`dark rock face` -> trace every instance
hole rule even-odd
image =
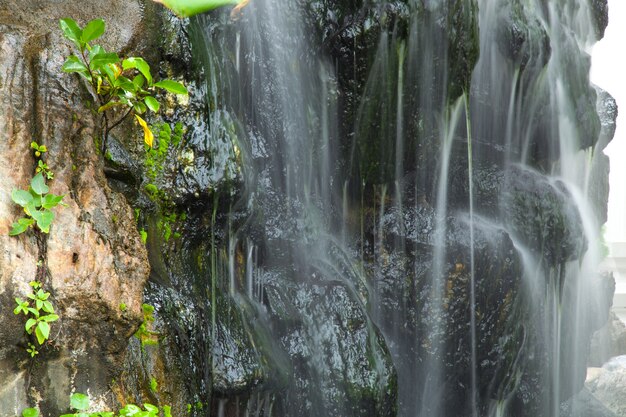
[[[600,39],[604,36],[604,32],[608,24],[609,19],[608,12],[608,2],[603,0],[591,0],[591,5],[594,22],[596,33],[597,38]]]
[[[280,329],[277,334],[285,351],[291,359],[295,378],[289,383],[296,386],[290,390],[296,397],[291,401],[288,396],[283,406],[282,415],[315,415],[319,413],[328,413],[332,415],[367,415],[394,416],[396,405],[396,377],[384,340],[375,329],[355,294],[341,282],[318,280],[313,275],[310,283],[292,284],[277,277],[266,280],[266,295],[274,322]],[[309,398],[311,405],[302,402],[299,398]]]
[[[586,149],[610,137],[612,110],[609,98],[600,118],[596,112],[596,95],[588,80],[589,61],[571,37],[553,39],[560,30],[548,30],[540,13],[515,2],[501,3],[493,22],[481,21],[491,30],[493,43],[483,52],[502,64],[496,84],[485,84],[472,71],[478,59],[478,9],[475,2],[383,3],[313,1],[286,5],[285,35],[268,50],[268,40],[276,36],[275,18],[260,1],[246,23],[238,44],[234,30],[219,13],[206,20],[203,65],[215,69],[209,79],[222,93],[207,90],[211,113],[210,130],[221,133],[204,142],[210,148],[218,137],[235,138],[243,156],[240,182],[218,181],[198,201],[202,206],[184,227],[199,243],[207,234],[215,237],[213,247],[198,243],[178,260],[170,260],[158,285],[175,287],[195,302],[206,322],[189,322],[178,315],[173,295],[162,310],[179,340],[178,348],[212,367],[209,374],[186,364],[214,412],[234,415],[243,408],[282,415],[470,415],[474,400],[480,415],[487,415],[494,402],[503,401],[519,416],[547,416],[562,404],[551,404],[557,396],[571,413],[570,398],[583,387],[585,364],[581,350],[606,313],[602,307],[578,306],[575,294],[582,289],[603,299],[603,280],[580,282],[577,264],[590,247],[574,197],[565,183],[546,174],[562,155],[555,125],[554,85],[545,80],[555,61],[569,69],[562,76],[569,87],[559,99],[571,106],[575,148]],[[321,125],[319,102],[338,115],[327,145],[338,154],[329,162],[329,189],[330,201],[323,200],[315,182],[306,183],[310,161],[321,157],[321,152],[298,153],[287,147],[312,146],[294,134],[313,140]],[[289,88],[309,101],[303,130],[286,116],[298,114],[300,100],[289,96],[288,105],[279,102]],[[179,273],[192,254],[210,253],[211,270]],[[212,301],[203,300],[199,275],[211,276]],[[568,319],[553,326],[557,303],[567,317],[586,317],[575,325]],[[444,172],[444,138],[450,138],[450,167]],[[323,68],[321,80],[306,78],[307,68]],[[283,75],[282,54],[298,56]],[[571,364],[564,372],[552,366],[558,359]],[[194,329],[186,342],[180,341],[185,325]],[[305,199],[294,184],[312,186]],[[510,102],[523,107],[513,117],[508,114]],[[468,103],[455,100],[466,91],[472,91]],[[476,399],[469,397],[475,367]],[[552,334],[562,334],[557,355]],[[443,217],[437,205],[442,197],[447,203]],[[191,341],[208,344],[207,351],[199,351]],[[443,175],[449,183],[445,192],[439,190]],[[474,147],[469,175],[468,146]],[[189,199],[179,199],[180,207],[191,207]],[[181,291],[192,274],[196,283]],[[562,380],[555,394],[554,373]],[[304,17],[305,29],[298,27],[298,15]],[[469,126],[463,104],[470,105]],[[597,178],[601,183],[606,171],[598,170]],[[310,48],[296,49],[300,41]]]
[[[413,409],[424,407],[416,402],[424,391],[437,398],[430,405],[430,412],[453,415],[465,407],[471,378],[471,312],[473,307],[477,318],[476,339],[478,356],[477,361],[480,365],[479,384],[488,396],[499,396],[513,388],[509,371],[516,359],[521,342],[527,335],[514,325],[519,319],[519,300],[525,297],[521,285],[522,269],[519,255],[506,231],[480,220],[474,231],[473,249],[475,255],[473,260],[474,272],[472,277],[471,241],[468,218],[448,218],[445,242],[445,256],[441,271],[437,272],[432,260],[437,256],[434,213],[422,210],[416,213],[407,208],[402,217],[405,224],[399,226],[397,207],[392,207],[384,218],[384,241],[371,255],[374,284],[378,295],[375,317],[387,339],[393,342],[392,352],[399,376],[400,404],[400,415],[408,415]],[[453,378],[458,384],[448,385],[429,377],[427,372],[423,372],[416,379],[415,368],[426,368],[439,366],[444,379]],[[406,238],[406,254],[392,243],[402,237]],[[471,306],[472,279],[475,286],[475,306]],[[383,256],[382,266],[373,262]],[[436,394],[433,387],[444,392]]]
[[[512,168],[506,175],[506,179],[501,193],[503,214],[512,231],[521,242],[547,265],[557,265],[577,258],[586,251],[587,243],[585,239],[581,218],[575,203],[570,193],[562,182],[551,180],[535,172]]]

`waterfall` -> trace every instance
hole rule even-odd
[[[317,416],[558,416],[583,385],[588,340],[598,324],[588,317],[606,308],[599,275],[599,217],[589,194],[592,152],[600,130],[595,91],[589,82],[589,49],[597,37],[594,10],[587,0],[453,0],[354,2],[253,0],[237,23],[218,13],[193,20],[194,49],[204,62],[212,132],[229,120],[242,164],[242,188],[229,203],[221,231],[212,229],[210,285],[212,333],[221,327],[220,299],[238,313],[256,365],[254,377],[233,389],[214,387],[213,409],[218,415]],[[214,332],[210,342],[217,345],[230,336]],[[213,385],[221,370],[214,352]],[[212,222],[215,226],[215,210],[226,208],[216,197]],[[234,346],[233,363],[245,348]]]

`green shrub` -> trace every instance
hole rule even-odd
[[[143,129],[145,142],[150,148],[153,146],[154,136],[144,119],[140,116],[149,110],[156,113],[160,110],[160,103],[155,97],[159,89],[175,94],[188,95],[186,87],[181,83],[167,79],[155,82],[149,65],[142,57],[129,57],[122,60],[116,52],[107,52],[102,46],[91,43],[105,33],[105,22],[101,19],[93,19],[83,29],[71,18],[60,19],[60,27],[65,37],[73,43],[77,52],[67,58],[62,68],[66,73],[77,73],[86,81],[92,93],[97,99],[97,110],[101,117],[103,128],[101,143],[101,153],[106,156],[107,140],[109,132],[132,114]]]
[[[44,292],[40,283],[33,280],[30,284],[33,292],[27,296],[30,300],[23,300],[19,298],[14,298],[17,305],[13,311],[16,316],[22,313],[26,316],[25,331],[30,335],[34,334],[39,345],[43,345],[49,338],[50,332],[50,323],[56,321],[60,318],[55,312],[52,304],[49,300],[50,292]],[[39,353],[33,343],[29,343],[28,352],[32,358]]]

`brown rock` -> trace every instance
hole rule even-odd
[[[94,18],[106,16],[108,28],[102,44],[113,50],[129,49],[142,23],[142,7],[138,1],[77,2],[73,1],[3,0],[0,4],[0,179],[0,339],[0,416],[15,416],[24,406],[38,404],[44,415],[51,415],[67,408],[70,390],[89,391],[95,396],[103,394],[120,369],[128,342],[141,320],[142,291],[149,272],[146,251],[137,232],[132,210],[123,197],[111,191],[103,174],[102,157],[96,153],[94,117],[86,104],[90,97],[76,76],[62,73],[61,66],[69,51],[67,42],[62,38],[58,23],[59,18],[72,17],[82,25]],[[24,318],[13,316],[14,296],[24,297],[30,290],[28,282],[35,279],[39,251],[34,231],[30,231],[18,237],[7,236],[11,225],[20,215],[20,209],[11,201],[11,190],[18,188],[27,189],[36,164],[29,146],[33,140],[48,146],[46,161],[56,176],[49,184],[53,193],[64,194],[67,207],[58,207],[50,235],[46,236],[48,276],[44,283],[61,318],[52,325],[52,345],[42,348],[32,372],[26,373],[28,356],[24,349],[27,340],[23,332]],[[127,305],[126,312],[119,310],[120,302]]]

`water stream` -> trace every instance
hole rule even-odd
[[[212,244],[212,329],[219,328],[216,293],[222,290],[240,311],[261,365],[257,381],[236,394],[215,390],[214,409],[218,415],[329,416],[558,416],[583,385],[587,344],[596,324],[587,317],[604,308],[597,268],[600,259],[598,215],[589,199],[591,151],[599,132],[595,91],[588,81],[590,47],[595,41],[594,12],[587,0],[335,1],[253,0],[237,23],[217,14],[194,19],[195,49],[207,53],[210,107],[231,115],[242,162],[243,189],[233,203],[223,242]]]

